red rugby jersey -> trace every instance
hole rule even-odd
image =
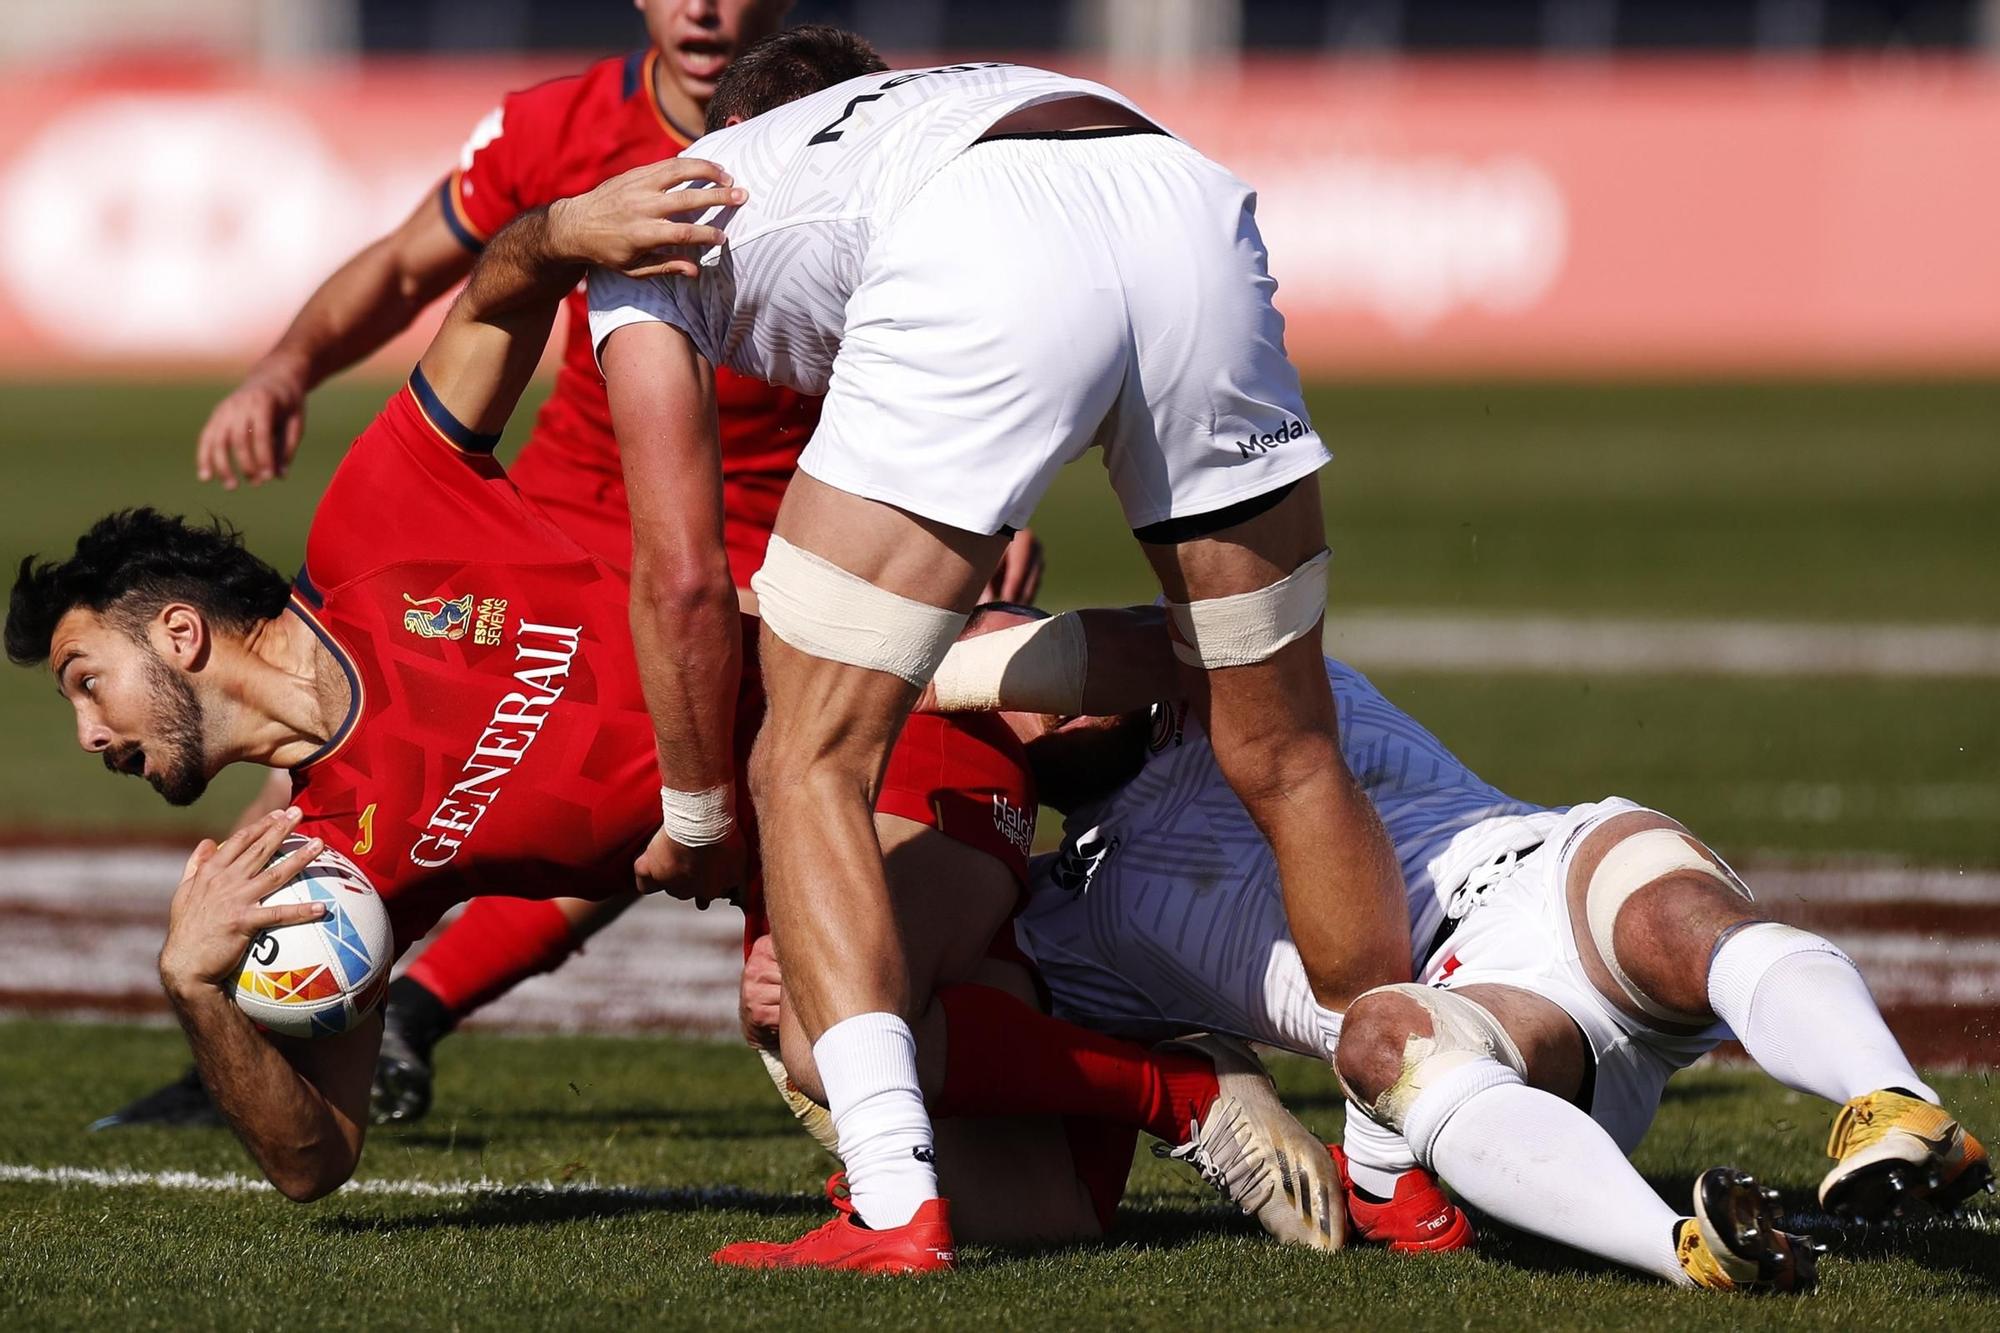
[[[307,622],[345,670],[353,690],[349,714],[329,742],[294,770],[294,799],[304,814],[301,831],[352,857],[386,901],[400,951],[426,933],[451,906],[479,895],[607,897],[631,892],[632,862],[660,824],[654,734],[636,669],[625,576],[578,544],[517,489],[491,455],[498,437],[470,432],[443,408],[418,371],[355,441],[318,505],[289,611]],[[893,754],[880,806],[997,856],[1022,878],[1033,829],[1034,797],[1019,744],[996,717],[939,718],[914,717]],[[753,620],[748,619],[735,733],[740,775],[763,712]],[[754,814],[739,779],[738,809],[754,844]]]
[[[475,435],[445,413],[418,372],[352,446],[316,511],[290,610],[311,624],[351,678],[354,702],[337,735],[293,773],[305,830],[353,857],[389,905],[399,948],[422,936],[450,906],[479,894],[595,897],[631,891],[631,863],[660,821],[653,732],[636,670],[623,577],[564,534],[513,486],[491,454],[497,437]]]
[[[519,213],[585,192],[613,175],[678,154],[690,141],[663,117],[653,92],[658,53],[649,49],[597,62],[583,72],[511,93],[476,126],[461,155],[460,166],[440,186],[439,199],[447,222],[462,242],[476,250]],[[820,401],[717,368],[723,477],[788,479],[818,419]],[[580,289],[565,302],[568,340],[555,388],[538,416],[528,450],[556,450],[610,478],[621,475],[604,383],[594,358],[588,327],[587,301]]]

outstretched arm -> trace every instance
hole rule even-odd
[[[320,849],[315,839],[274,865],[270,859],[299,820],[297,810],[277,811],[229,836],[220,846],[204,841],[193,853],[171,906],[169,931],[159,959],[162,983],[188,1039],[198,1070],[216,1105],[265,1175],[289,1198],[305,1203],[331,1192],[351,1176],[363,1144],[370,1082],[382,1031],[379,1015],[341,1036],[312,1041],[267,1038],[246,1018],[230,994],[245,951],[258,930],[317,919],[324,909],[317,903],[259,907],[259,900],[281,886]]]
[[[581,280],[587,265],[604,265],[637,276],[672,273],[693,277],[699,272],[690,250],[723,244],[718,228],[675,219],[744,202],[745,192],[728,187],[728,175],[710,162],[676,157],[617,176],[584,195],[524,213],[490,241],[422,359],[422,373],[452,416],[477,433],[501,431],[534,371],[562,298]],[[691,182],[714,182],[708,187],[677,188]]]
[[[1163,609],[1152,605],[1121,609],[1085,609],[967,637],[954,644],[916,704],[919,711],[948,712],[1007,711],[1075,716],[1113,716],[1182,696]]]

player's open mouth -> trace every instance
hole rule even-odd
[[[122,752],[107,751],[104,756],[105,765],[109,770],[131,776],[145,777],[146,760],[143,748],[135,745]]]
[[[711,80],[717,78],[730,61],[728,48],[712,41],[682,42],[676,49],[682,69],[689,77],[705,80]]]

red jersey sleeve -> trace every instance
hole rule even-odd
[[[550,170],[562,157],[562,131],[586,81],[582,75],[553,80],[509,95],[475,126],[461,152],[458,168],[441,184],[440,203],[447,224],[466,247],[476,250],[523,211],[551,202]]]

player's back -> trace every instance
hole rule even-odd
[[[1147,763],[1133,780],[1090,809],[1077,812],[1067,822],[1063,856],[1051,866],[1058,883],[1067,875],[1072,889],[1088,886],[1135,898],[1160,891],[1200,907],[1204,894],[1187,895],[1188,884],[1255,885],[1281,913],[1277,867],[1267,842],[1225,780],[1207,740],[1191,718],[1179,714],[1156,731]],[[1532,821],[1518,818],[1544,814],[1543,809],[1514,799],[1485,782],[1414,718],[1390,702],[1365,676],[1343,663],[1327,658],[1325,665],[1337,704],[1343,756],[1383,820],[1403,872],[1414,948],[1423,951],[1443,917],[1442,899],[1479,864],[1524,839],[1536,840]],[[1230,916],[1242,898],[1225,892],[1209,898],[1216,910]]]
[[[705,255],[701,277],[634,280],[603,272],[591,275],[593,339],[599,344],[621,323],[611,314],[626,301],[642,304],[658,319],[662,301],[674,309],[667,321],[683,329],[712,363],[808,393],[825,393],[842,334],[846,300],[859,283],[873,241],[926,181],[1006,115],[1040,102],[1090,95],[1130,107],[1125,98],[1100,84],[1026,66],[982,62],[863,75],[705,136],[686,150],[686,155],[717,162],[748,192],[748,203],[710,216],[728,235],[728,246]]]

